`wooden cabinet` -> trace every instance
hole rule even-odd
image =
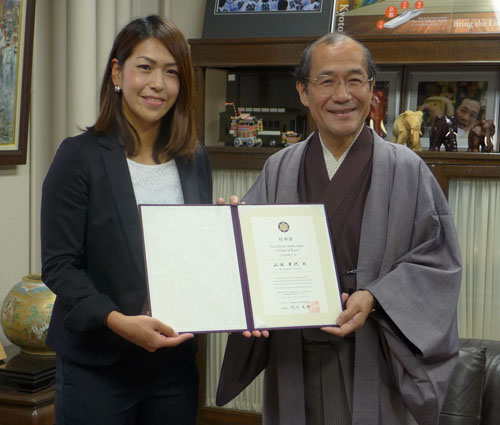
[[[228,70],[250,69],[263,71],[270,68],[281,71],[286,78],[290,78],[291,71],[297,63],[301,53],[315,38],[309,37],[296,37],[292,38],[255,38],[233,39],[194,39],[190,40],[196,82],[198,135],[200,141],[204,142],[206,72],[207,68],[216,68]],[[459,70],[479,65],[496,69],[500,63],[500,36],[496,34],[465,34],[461,35],[434,35],[430,37],[415,36],[397,37],[359,37],[358,39],[368,47],[379,66],[399,66],[403,68],[403,86],[408,77],[407,72],[408,66],[430,65],[435,66],[460,66]],[[266,158],[276,150],[261,147],[260,151],[228,147],[211,147],[209,151],[214,168],[249,169],[260,169]],[[309,128],[314,124],[310,123]]]

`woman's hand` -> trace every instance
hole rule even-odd
[[[146,315],[132,316],[127,316],[117,311],[113,311],[107,316],[106,324],[110,330],[131,342],[141,347],[150,352],[153,352],[162,347],[173,347],[179,345],[185,341],[194,337],[194,335],[189,333],[180,335],[171,327],[165,324],[159,320]]]
[[[269,331],[265,330],[259,331],[260,330],[256,330],[252,331],[246,331],[242,332],[242,335],[245,337],[249,338],[253,336],[254,337],[262,337],[260,336],[267,338],[269,337]]]

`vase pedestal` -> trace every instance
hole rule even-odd
[[[6,346],[7,359],[0,363],[0,425],[53,425],[55,421],[54,409],[56,356],[43,356],[31,355],[20,352],[19,348],[14,346]]]

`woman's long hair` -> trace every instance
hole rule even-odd
[[[197,146],[194,111],[194,82],[192,64],[188,45],[182,33],[172,22],[155,15],[134,20],[124,27],[116,37],[108,60],[102,83],[100,95],[100,109],[98,118],[94,125],[86,129],[93,134],[105,134],[115,137],[124,148],[127,155],[132,156],[138,153],[141,143],[138,133],[127,120],[123,112],[121,94],[115,92],[112,77],[112,61],[116,58],[121,69],[138,44],[150,38],[154,38],[160,41],[174,57],[178,67],[180,87],[177,99],[173,106],[161,120],[160,133],[153,149],[153,158],[158,164],[163,157],[174,158],[182,157],[192,158]]]

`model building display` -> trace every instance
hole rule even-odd
[[[300,140],[305,133],[306,125],[306,114],[298,111],[285,108],[237,107],[233,102],[226,102],[226,111],[220,113],[219,140],[227,146],[238,146],[258,147],[262,146],[271,147],[283,147],[291,143],[295,143]]]

